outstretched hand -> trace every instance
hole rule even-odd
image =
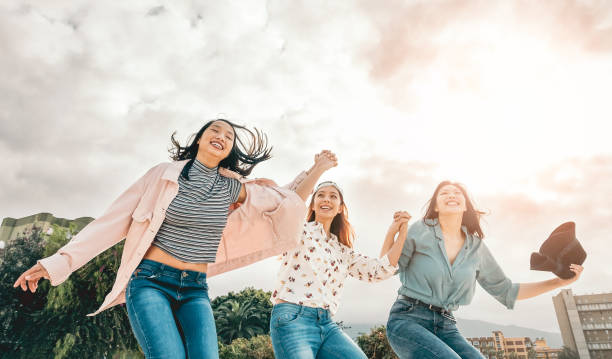
[[[576,264],[570,264],[570,270],[575,274],[574,277],[567,279],[558,278],[559,282],[560,282],[561,286],[566,286],[578,280],[584,268],[580,265]]]
[[[313,166],[325,171],[334,167],[337,166],[338,163],[336,155],[332,152],[328,150],[324,150],[317,154],[316,154],[314,159],[315,163]]]
[[[21,286],[21,290],[25,291],[29,288],[32,293],[34,293],[38,286],[38,282],[41,278],[50,279],[49,275],[46,269],[41,265],[37,263],[25,272],[18,278],[14,284],[14,288]]]

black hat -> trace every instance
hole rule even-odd
[[[586,258],[586,253],[581,245],[576,238],[575,233],[575,222],[566,222],[556,228],[545,241],[540,248],[539,253],[532,253],[530,261],[531,270],[550,271],[562,279],[568,279],[574,277],[575,273],[570,270],[570,264],[575,264],[582,265]]]

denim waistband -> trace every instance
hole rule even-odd
[[[327,309],[316,307],[310,307],[293,303],[286,303],[285,302],[281,303],[275,304],[278,310],[285,308],[290,308],[294,311],[299,315],[303,317],[308,317],[317,319],[322,320],[331,320],[331,312]]]
[[[184,280],[192,280],[196,281],[201,280],[205,281],[207,274],[203,272],[187,270],[181,270],[173,267],[166,264],[151,260],[147,259],[143,259],[140,263],[137,268],[150,270],[157,274]]]

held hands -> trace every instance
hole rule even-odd
[[[313,169],[318,169],[323,172],[337,166],[338,163],[336,155],[332,152],[328,150],[324,150],[319,153],[315,155]]]
[[[37,263],[25,272],[18,278],[14,284],[14,288],[21,286],[22,291],[27,291],[28,287],[33,294],[38,286],[38,282],[41,278],[50,279],[49,275],[45,268],[41,264]]]
[[[407,230],[408,223],[411,218],[411,215],[406,211],[398,211],[394,213],[393,220],[389,228],[389,232],[396,233],[401,230],[403,231]]]
[[[567,286],[568,285],[578,280],[584,268],[580,265],[576,264],[570,264],[570,270],[575,273],[574,277],[568,279],[564,279],[557,277],[558,282],[561,287]]]

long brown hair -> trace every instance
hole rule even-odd
[[[348,210],[343,198],[342,192],[338,191],[341,202],[340,206],[341,210],[333,219],[330,228],[330,232],[337,236],[339,242],[352,249],[355,236],[354,230],[348,219]],[[312,196],[310,201],[308,214],[307,217],[307,222],[311,222],[315,220],[314,201],[316,195],[316,191]]]
[[[459,183],[446,180],[441,182],[436,188],[432,196],[427,205],[428,207],[423,219],[438,219],[438,212],[435,211],[437,197],[440,190],[443,186],[452,185],[458,188],[464,196],[466,201],[466,210],[463,215],[462,220],[462,225],[465,225],[469,234],[477,235],[482,239],[484,238],[484,234],[480,226],[480,216],[486,213],[475,209],[475,208],[464,186]]]

